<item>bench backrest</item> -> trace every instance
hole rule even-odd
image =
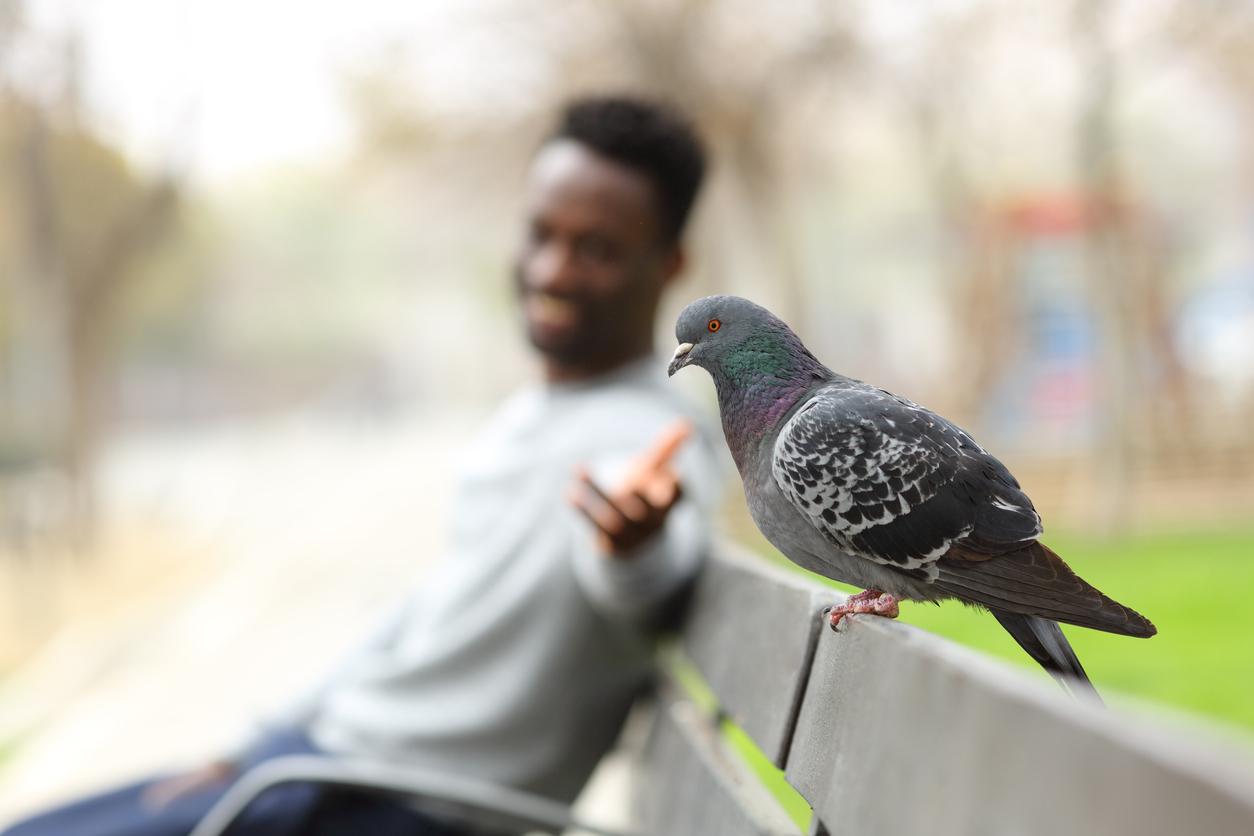
[[[1245,751],[1226,752],[1113,711],[1071,699],[1050,682],[1007,667],[904,624],[866,617],[852,619],[838,634],[826,628],[820,611],[842,597],[827,587],[723,545],[698,582],[681,637],[682,650],[713,693],[718,711],[703,710],[682,696],[664,700],[646,754],[641,800],[644,831],[659,836],[798,834],[800,830],[719,733],[721,715],[739,726],[813,809],[812,833],[864,832],[937,836],[1094,834],[1254,834],[1254,763]]]

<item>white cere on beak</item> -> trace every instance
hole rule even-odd
[[[693,349],[693,343],[680,343],[677,347],[671,359],[672,363],[685,355]]]

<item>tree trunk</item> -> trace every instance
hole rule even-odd
[[[1105,29],[1110,8],[1108,0],[1080,0],[1076,8],[1077,31],[1086,64],[1089,95],[1081,110],[1078,123],[1078,166],[1092,216],[1087,243],[1091,298],[1098,322],[1097,431],[1094,458],[1099,496],[1098,523],[1111,535],[1127,528],[1132,505],[1135,421],[1140,401],[1137,380],[1137,339],[1131,295],[1133,281],[1126,249],[1136,244],[1126,233],[1128,210],[1124,204],[1117,162],[1113,118],[1117,92],[1115,64]]]

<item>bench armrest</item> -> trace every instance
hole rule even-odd
[[[221,836],[246,807],[269,788],[286,783],[309,783],[405,797],[421,802],[420,808],[437,810],[444,815],[476,824],[522,832],[533,829],[557,832],[572,829],[600,836],[630,836],[624,833],[590,825],[573,818],[567,806],[547,798],[506,787],[437,772],[357,760],[307,755],[295,755],[272,759],[248,771],[233,785],[196,826],[189,836]]]

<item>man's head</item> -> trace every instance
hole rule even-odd
[[[662,290],[683,269],[682,233],[705,171],[704,152],[695,132],[681,116],[665,106],[627,98],[580,99],[569,106],[533,161],[526,193],[526,232],[514,268],[529,339],[544,358],[550,379],[576,379],[605,371],[652,349],[652,325]]]

